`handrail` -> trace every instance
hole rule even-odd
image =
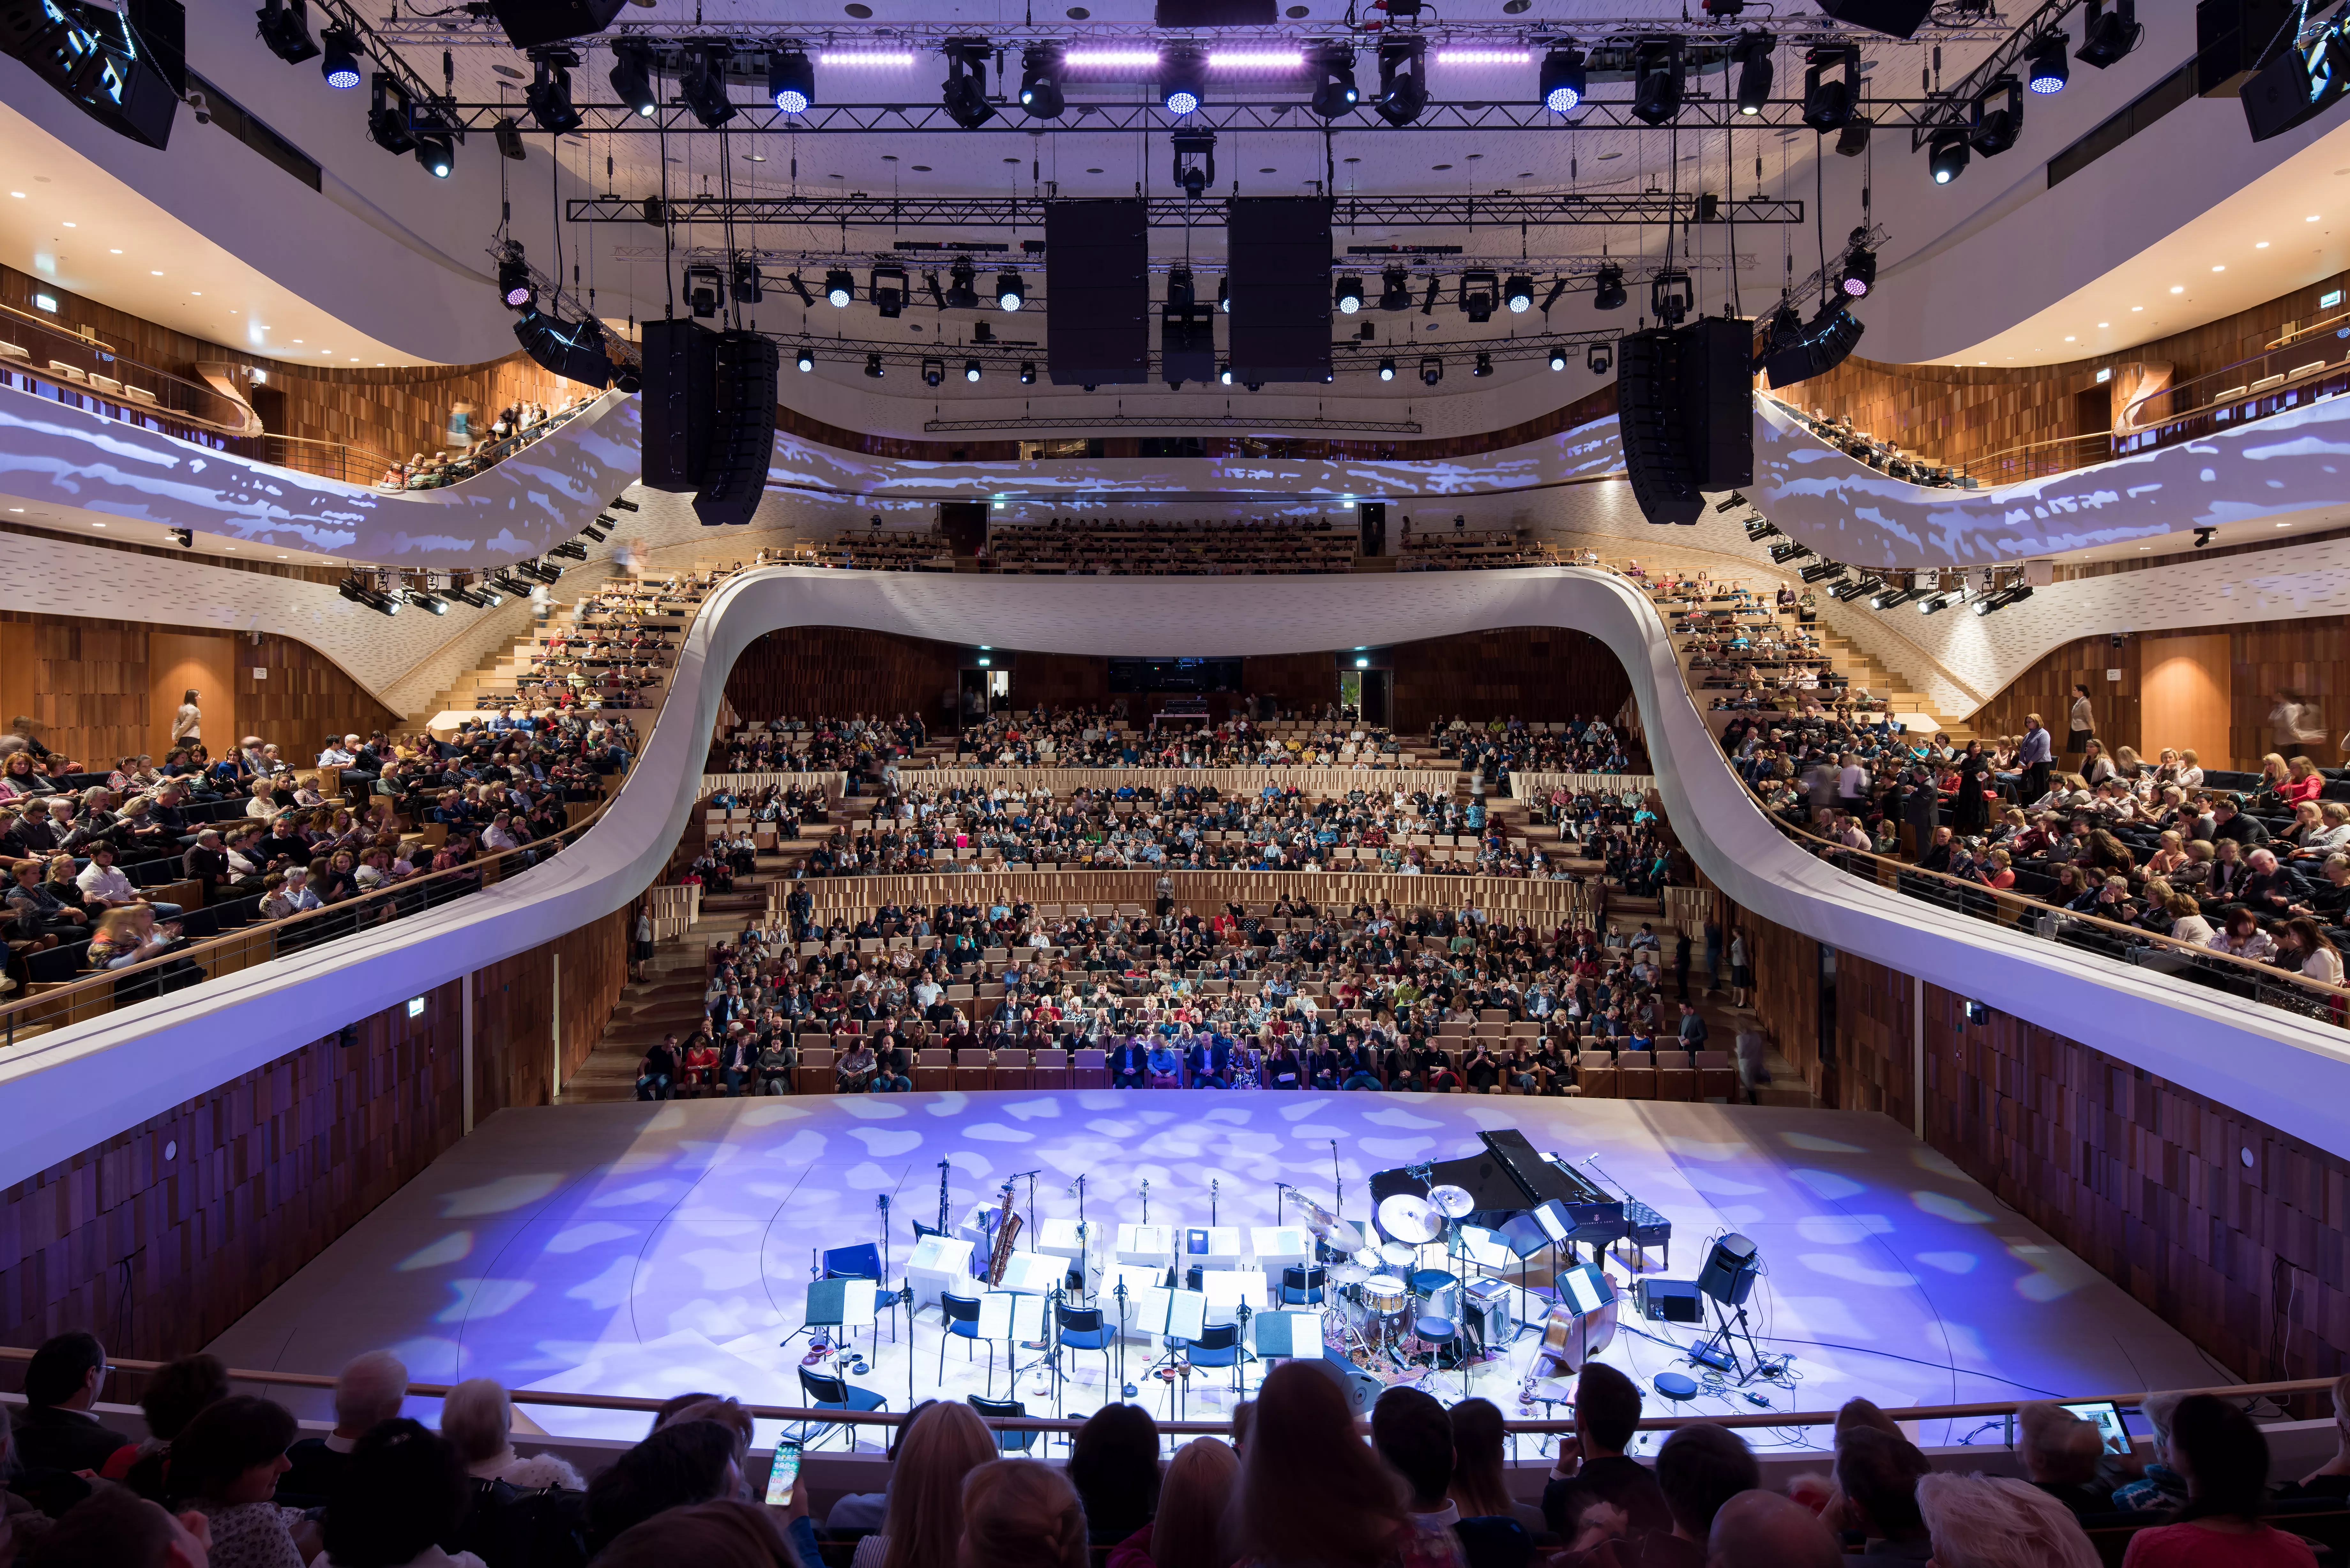
[[[358,485],[370,484],[395,462],[379,452],[349,443],[269,432],[234,440],[230,450],[261,462]]]
[[[100,371],[118,380],[125,379],[116,369],[128,368],[158,383],[144,389],[160,394],[155,402],[119,398],[110,400],[132,413],[151,413],[181,419],[219,435],[240,436],[245,433],[247,407],[208,383],[120,354],[110,343],[76,332],[59,323],[12,306],[0,305],[0,331],[29,327],[97,363],[117,369]],[[14,362],[22,372],[36,378],[57,379],[47,372],[46,355],[34,359]],[[161,395],[172,388],[179,390],[178,401],[165,401]],[[99,389],[68,381],[76,389],[99,395]],[[234,418],[214,405],[234,405]],[[12,363],[0,358],[0,369]]]
[[[2273,1397],[2330,1391],[2335,1380],[2330,1377],[2084,1396],[2066,1403],[2106,1402],[2134,1409],[2158,1393],[2207,1394],[2224,1398]],[[1797,1412],[1729,1413],[1643,1417],[1637,1424],[1640,1430],[1669,1431],[1695,1424],[1742,1429],[1834,1426],[1839,1410]],[[513,1388],[510,1398],[516,1406],[657,1414],[663,1402],[647,1397]],[[838,1410],[745,1403],[743,1408],[755,1418],[836,1425],[896,1426],[906,1418],[907,1412]],[[1901,1422],[2012,1415],[2037,1399],[2018,1399],[1891,1408],[1882,1414]],[[330,1390],[337,1383],[335,1376],[274,1370],[231,1369],[225,1376],[233,1383]],[[1084,1420],[1037,1417],[983,1417],[991,1429],[1074,1434],[1085,1425]],[[1504,1421],[1504,1430],[1529,1435],[1571,1432],[1574,1421],[1562,1417]],[[1229,1432],[1230,1421],[1159,1421],[1159,1432],[1184,1435],[1215,1435]],[[149,1374],[161,1370],[166,1363],[114,1358],[108,1364],[118,1372]],[[411,1382],[408,1394],[428,1397],[446,1396],[454,1386]],[[35,1352],[20,1346],[0,1346],[0,1362],[29,1363]]]

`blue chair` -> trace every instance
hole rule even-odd
[[[1026,1417],[1028,1413],[1024,1404],[1016,1400],[996,1400],[975,1396],[967,1396],[966,1403],[983,1417],[1003,1419]],[[1004,1454],[1026,1454],[1033,1451],[1040,1433],[1032,1429],[997,1430],[993,1433],[999,1451]]]
[[[1063,1304],[1056,1308],[1057,1344],[1054,1352],[1056,1366],[1061,1350],[1073,1348],[1097,1350],[1104,1355],[1104,1387],[1107,1389],[1111,1379],[1111,1346],[1115,1333],[1105,1324],[1102,1311],[1097,1307],[1076,1308]]]
[[[1322,1267],[1310,1265],[1288,1265],[1284,1268],[1281,1288],[1281,1301],[1284,1307],[1319,1305],[1324,1302],[1325,1275]]]
[[[1236,1324],[1222,1324],[1206,1326],[1200,1337],[1184,1347],[1186,1359],[1191,1366],[1231,1367],[1234,1372],[1233,1386],[1236,1393],[1240,1388],[1239,1368],[1244,1355]]]
[[[967,1342],[967,1360],[970,1356],[969,1345],[981,1342],[979,1332],[980,1301],[974,1297],[965,1297],[942,1292],[941,1301],[945,1321],[945,1334],[941,1341],[938,1377],[943,1379],[943,1363],[948,1337],[962,1337]],[[990,1360],[988,1373],[988,1389],[992,1394],[993,1345],[989,1340]]]
[[[889,1409],[888,1402],[883,1397],[847,1384],[844,1378],[800,1367],[799,1380],[809,1408],[859,1412]],[[813,1437],[809,1436],[811,1424],[803,1423],[800,1438],[805,1447],[816,1447],[835,1427],[827,1425],[816,1429]],[[855,1446],[853,1430],[847,1439],[852,1451]]]

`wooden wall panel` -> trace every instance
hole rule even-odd
[[[2140,639],[2126,636],[2118,649],[2106,635],[2073,639],[2037,660],[1969,721],[1976,734],[1988,737],[2022,735],[2027,715],[2037,712],[2054,735],[2061,763],[2074,682],[2088,685],[2099,739],[2110,749],[2126,744],[2145,752],[2141,732]],[[2123,671],[2119,681],[2108,680],[2105,672],[2113,668]],[[2217,765],[2207,756],[2206,765]]]
[[[2328,740],[2312,752],[2313,762],[2334,766],[2345,761],[2338,744],[2350,726],[2350,616],[2300,620],[2261,623],[2229,628],[2231,698],[2230,737],[2240,767],[2257,767],[2260,757],[2272,750],[2290,754],[2293,749],[2273,734],[2268,718],[2280,692],[2292,691],[2316,704]]]
[[[187,634],[158,630],[148,632],[148,700],[146,732],[140,749],[159,759],[168,754],[172,742],[172,726],[186,691],[197,691],[203,724],[201,734],[209,746],[224,752],[240,733],[234,669],[235,639],[229,634]],[[282,744],[294,737],[280,737]]]
[[[625,908],[566,935],[554,945],[560,957],[561,1001],[559,1018],[562,1071],[566,1080],[577,1070],[600,1041],[627,981],[627,947],[634,913]]]
[[[1424,732],[1440,714],[1447,718],[1464,711],[1474,717],[1516,716],[1532,722],[1616,714],[1630,694],[1629,680],[1617,657],[1595,637],[1567,628],[1511,628],[1398,645],[1393,650],[1396,728],[1406,734]]]
[[[142,623],[0,611],[0,623],[25,629],[7,632],[8,664],[30,669],[28,709],[47,745],[95,767],[110,767],[120,755],[163,754],[171,712],[154,713],[153,649],[160,640],[169,650],[174,634]],[[323,655],[297,639],[265,633],[258,641],[229,637],[195,639],[224,646],[212,651],[228,659],[226,682],[207,695],[205,737],[214,754],[243,733],[258,733],[301,763],[315,758],[317,740],[327,733],[393,732],[401,722]],[[174,705],[185,681],[174,678],[168,694]],[[255,680],[255,668],[269,670],[268,677]]]
[[[1023,652],[1014,657],[1012,683],[1012,701],[1015,710],[1045,705],[1055,710],[1106,707],[1112,699],[1108,687],[1108,662],[1106,658]]]
[[[1338,699],[1338,671],[1334,651],[1244,659],[1242,682],[1244,695],[1271,696],[1284,711],[1319,712]]]
[[[2215,760],[2234,755],[2230,736],[2230,655],[2229,636],[2224,632],[2150,634],[2143,638],[2137,653],[2141,674],[2141,732],[2158,744],[2194,750],[2199,758]]]
[[[951,725],[960,649],[951,644],[848,628],[808,626],[766,633],[744,650],[727,678],[726,695],[736,713],[747,722],[781,717],[920,714],[934,731]]]
[[[1882,1113],[1906,1127],[1915,1127],[1916,1103],[1915,1065],[1910,1043],[1914,1031],[1914,979],[1896,970],[1840,950],[1835,955],[1835,1063],[1839,1093],[1836,1108]]]
[[[1743,933],[1755,983],[1748,1001],[1765,1025],[1773,1045],[1825,1103],[1835,1104],[1820,1048],[1820,944],[1809,937],[1740,909],[1732,909],[1735,929]],[[1725,934],[1725,968],[1728,938]]]

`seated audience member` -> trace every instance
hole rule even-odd
[[[2027,1477],[2034,1486],[2061,1501],[2076,1515],[2095,1515],[2111,1511],[2111,1487],[2098,1485],[2097,1471],[2104,1451],[2102,1434],[2095,1423],[2085,1421],[2049,1401],[2024,1405],[2018,1412],[2019,1447]]]
[[[201,1354],[168,1363],[151,1377],[140,1402],[150,1437],[134,1449],[117,1450],[102,1473],[107,1480],[120,1480],[142,1496],[160,1502],[165,1494],[164,1479],[172,1441],[202,1409],[230,1393],[226,1366],[216,1356]]]
[[[1845,1555],[1833,1532],[1805,1506],[1776,1493],[1756,1490],[1738,1493],[1720,1505],[1709,1533],[1709,1568],[1838,1568]]]
[[[1626,1455],[1638,1421],[1642,1399],[1638,1386],[1612,1366],[1588,1362],[1578,1374],[1574,1408],[1575,1431],[1572,1438],[1562,1438],[1543,1494],[1542,1510],[1553,1533],[1572,1545],[1582,1530],[1585,1513],[1595,1504],[1608,1504],[1630,1529],[1669,1533],[1673,1526],[1669,1507],[1652,1471]]]
[[[951,1562],[962,1533],[962,1492],[969,1473],[998,1457],[993,1436],[968,1404],[934,1402],[910,1421],[889,1476],[887,1510],[880,1532],[858,1541],[852,1568],[921,1568],[928,1563]]]
[[[69,1510],[50,1528],[29,1536],[17,1561],[21,1568],[207,1568],[210,1561],[203,1517],[191,1511],[178,1516],[123,1488],[102,1488]]]
[[[2278,1490],[2280,1498],[2320,1497],[2350,1498],[2350,1375],[2336,1379],[2331,1392],[2337,1449],[2332,1458],[2296,1482],[2286,1483]]]
[[[1922,1452],[1898,1433],[1866,1426],[1838,1434],[1834,1469],[1836,1485],[1845,1501],[1845,1524],[1867,1539],[1866,1554],[1898,1561],[1925,1563],[1932,1556],[1932,1545],[1916,1501],[1916,1483],[1930,1468]]]
[[[333,1389],[334,1428],[323,1438],[304,1438],[286,1450],[290,1468],[278,1482],[277,1496],[281,1503],[307,1508],[324,1504],[359,1438],[375,1427],[400,1415],[410,1381],[405,1365],[389,1351],[372,1351],[359,1355],[341,1368]]]
[[[1089,1542],[1099,1546],[1116,1546],[1149,1523],[1156,1509],[1160,1483],[1158,1429],[1152,1417],[1138,1405],[1119,1404],[1103,1407],[1084,1423],[1075,1437],[1067,1467],[1068,1478],[1082,1501]]]
[[[880,1492],[843,1494],[831,1507],[824,1521],[825,1530],[835,1537],[880,1530],[886,1517],[889,1497],[886,1490]],[[915,1419],[936,1400],[922,1400],[910,1407],[904,1418],[889,1428],[889,1436],[885,1456],[894,1463],[906,1436]]]
[[[2152,1455],[2139,1477],[2115,1490],[2112,1507],[2118,1512],[2168,1512],[2186,1503],[2189,1495],[2185,1480],[2169,1463],[2169,1439],[2176,1411],[2184,1396],[2172,1391],[2148,1395],[2139,1408],[2152,1428]]]
[[[1563,1568],[1704,1568],[1712,1521],[1728,1501],[1760,1485],[1760,1467],[1742,1440],[1728,1429],[1703,1423],[1677,1430],[1659,1449],[1655,1473],[1672,1515],[1670,1532],[1614,1528],[1615,1515],[1604,1507],[1586,1513],[1595,1516],[1584,1532],[1588,1543],[1553,1560]]]
[[[38,1499],[22,1494],[38,1490],[26,1484],[16,1463],[12,1428],[9,1420],[0,1417],[0,1565],[12,1564],[33,1547],[52,1524],[48,1512]],[[87,1485],[76,1485],[71,1498],[60,1497],[47,1500],[60,1514],[88,1495]]]
[[[1196,1438],[1178,1450],[1168,1467],[1154,1521],[1111,1551],[1106,1568],[1229,1568],[1229,1558],[1222,1547],[1225,1516],[1239,1473],[1240,1457],[1231,1446],[1214,1438]]]
[[[480,1568],[484,1560],[471,1551],[445,1552],[440,1543],[458,1537],[468,1510],[470,1486],[453,1446],[412,1419],[398,1418],[380,1424],[356,1443],[329,1498],[323,1521],[325,1552],[316,1568]]]
[[[506,1389],[494,1378],[474,1378],[458,1384],[444,1396],[440,1422],[441,1435],[451,1443],[468,1477],[476,1480],[503,1481],[524,1491],[553,1487],[576,1491],[586,1486],[577,1469],[559,1455],[544,1453],[525,1458],[517,1456],[511,1443],[512,1403]]]
[[[1452,1405],[1447,1412],[1452,1433],[1454,1465],[1449,1494],[1463,1518],[1508,1517],[1515,1519],[1531,1538],[1547,1534],[1547,1525],[1538,1506],[1513,1500],[1507,1490],[1506,1438],[1503,1414],[1491,1400],[1471,1397]]]
[[[996,1459],[974,1469],[966,1481],[962,1503],[964,1532],[951,1568],[1087,1568],[1087,1519],[1070,1481],[1059,1469],[1031,1459]]]
[[[113,1454],[130,1444],[121,1436],[105,1428],[91,1413],[109,1371],[105,1351],[95,1336],[82,1331],[69,1331],[44,1341],[27,1365],[23,1386],[24,1408],[14,1416],[16,1461],[25,1469],[102,1472]]]
[[[1409,1538],[1401,1552],[1406,1562],[1416,1564],[1472,1562],[1454,1531],[1461,1517],[1448,1495],[1454,1459],[1451,1424],[1440,1403],[1420,1389],[1396,1386],[1382,1392],[1373,1407],[1370,1424],[1373,1450],[1403,1484]],[[1526,1542],[1518,1541],[1517,1562],[1524,1561]],[[1503,1522],[1511,1532],[1523,1536],[1513,1519]]]
[[[1309,1564],[1321,1568],[1388,1568],[1415,1536],[1392,1475],[1360,1439],[1344,1386],[1325,1364],[1290,1360],[1267,1374],[1253,1407],[1227,1542],[1242,1568],[1284,1568]]]
[[[2305,1539],[2262,1523],[2268,1481],[2269,1449],[2259,1427],[2238,1407],[2209,1394],[2183,1397],[2174,1413],[2168,1446],[2172,1465],[2186,1480],[2189,1498],[2169,1524],[2142,1530],[2131,1538],[2123,1560],[2124,1568],[2314,1568],[2317,1557]]]
[[[630,1528],[670,1510],[742,1495],[744,1484],[737,1461],[738,1446],[734,1432],[718,1421],[691,1420],[660,1428],[592,1479],[588,1492],[586,1539],[591,1556]]]
[[[1933,1472],[1919,1479],[1915,1495],[1933,1545],[1930,1562],[1938,1568],[2098,1568],[2099,1556],[2073,1513],[2063,1503],[2027,1482],[2012,1477]]]
[[[749,1501],[728,1499],[673,1510],[627,1531],[595,1559],[596,1568],[678,1568],[678,1564],[691,1564],[693,1568],[802,1568],[802,1562],[771,1509]],[[805,1519],[804,1487],[785,1513],[795,1523]],[[952,1563],[951,1552],[942,1562]]]
[[[298,1510],[281,1506],[272,1500],[279,1479],[290,1467],[286,1454],[299,1430],[292,1414],[273,1401],[255,1396],[231,1396],[202,1409],[174,1440],[165,1484],[175,1505],[196,1510],[209,1521],[213,1560],[234,1568],[301,1568],[315,1552],[314,1531]]]

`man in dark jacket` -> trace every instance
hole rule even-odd
[[[1603,1363],[1586,1363],[1577,1376],[1574,1434],[1563,1438],[1542,1498],[1542,1510],[1552,1532],[1568,1542],[1575,1540],[1586,1508],[1605,1501],[1621,1511],[1630,1529],[1669,1532],[1673,1527],[1672,1514],[1654,1473],[1625,1454],[1636,1429],[1641,1406],[1640,1390],[1623,1373]]]
[[[26,1469],[99,1470],[116,1451],[130,1445],[128,1439],[100,1424],[91,1413],[109,1369],[101,1343],[87,1332],[70,1331],[45,1340],[28,1362],[24,1385],[25,1407],[14,1422],[14,1443],[18,1460]]]

